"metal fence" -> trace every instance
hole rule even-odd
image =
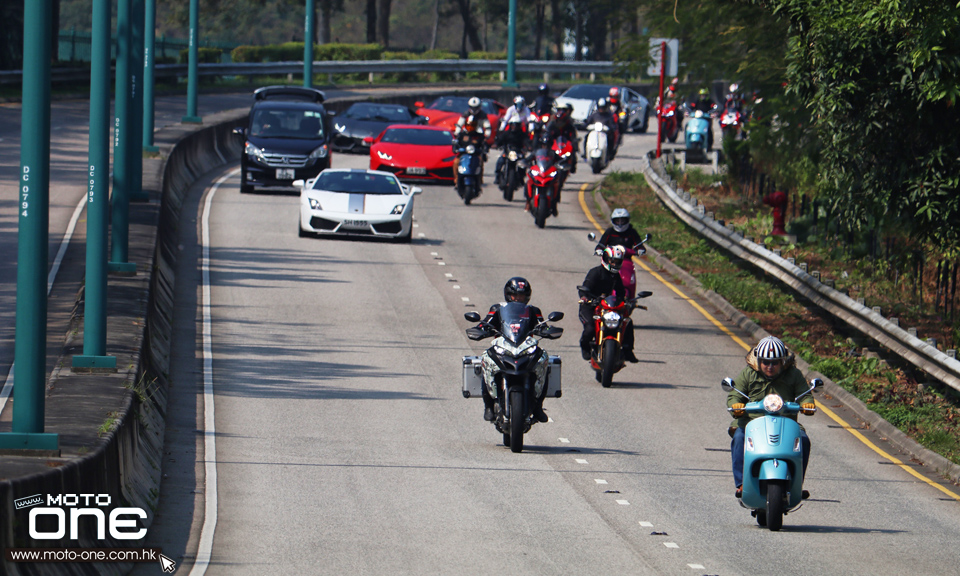
[[[64,62],[89,62],[91,57],[91,33],[74,30],[60,31],[58,38],[58,60]],[[155,57],[159,59],[170,58],[177,59],[181,51],[189,48],[189,39],[168,38],[164,35],[155,37]],[[201,42],[199,46],[217,48],[222,49],[221,62],[231,63],[231,51],[240,44],[234,43]],[[115,58],[116,46],[116,36],[111,37],[111,59]]]

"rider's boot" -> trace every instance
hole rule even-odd
[[[482,397],[484,404],[484,420],[488,422],[492,422],[495,418],[494,407],[495,401],[490,395],[486,393],[486,390],[482,390]]]
[[[531,409],[532,415],[538,422],[543,423],[547,422],[549,419],[543,410],[543,404],[545,397],[546,391],[544,388],[542,396],[534,398]]]

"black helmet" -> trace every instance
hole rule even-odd
[[[543,83],[539,85],[538,90],[539,94],[544,95],[548,95],[549,93],[549,86],[547,83]]]
[[[542,148],[551,148],[552,142],[550,136],[545,132],[539,136],[538,142]]]
[[[506,302],[519,302],[525,304],[529,302],[532,292],[529,282],[525,279],[521,277],[513,277],[508,280],[504,287],[504,297]]]

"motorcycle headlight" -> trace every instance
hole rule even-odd
[[[620,324],[621,316],[618,312],[608,311],[602,315],[602,317],[605,327],[610,328],[615,328]]]
[[[516,151],[512,150],[511,149],[508,153],[507,157],[508,157],[509,161],[515,161],[518,159],[518,155]]]
[[[764,398],[763,403],[764,409],[769,413],[778,413],[782,410],[783,406],[783,399],[779,395],[773,394],[769,394]]]
[[[314,160],[327,157],[328,153],[328,148],[326,144],[324,144],[312,151],[308,159]]]
[[[466,153],[471,155],[475,153],[476,149],[474,145],[471,144],[466,147]]]
[[[383,152],[378,150],[377,154],[382,160],[386,160],[388,161],[392,160],[392,155]]]
[[[246,142],[245,145],[244,153],[249,156],[261,162],[266,162],[264,157],[263,152],[260,148],[249,142]]]
[[[463,174],[467,173],[468,170],[467,167],[461,164],[462,165],[458,165],[458,172],[459,174]]]
[[[405,207],[405,205],[403,204],[398,204],[392,209],[391,214],[392,215],[397,215],[402,214]]]
[[[530,172],[531,176],[537,176],[540,174],[539,170],[535,169],[531,169]]]
[[[314,198],[310,198],[308,199],[310,207],[310,208],[314,210],[322,210],[321,204],[320,204],[319,200],[318,200]]]
[[[500,346],[493,346],[494,351],[499,355],[504,355],[508,352],[507,351],[506,349]]]

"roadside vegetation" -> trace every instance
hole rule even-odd
[[[640,173],[613,172],[603,180],[602,193],[611,206],[628,208],[637,231],[653,234],[651,246],[699,280],[706,288],[715,291],[771,334],[780,337],[812,367],[855,395],[871,409],[926,447],[960,465],[960,396],[949,388],[926,382],[908,367],[887,356],[872,343],[842,326],[771,278],[755,271],[727,255],[691,230],[664,207]],[[769,208],[758,202],[733,203],[731,188],[714,177],[695,169],[679,175],[680,185],[707,205],[719,207],[727,199],[727,218],[742,218],[746,230],[755,225],[756,237],[761,242],[769,230]],[[857,265],[855,259],[833,249],[834,244],[826,240],[822,242],[811,242],[794,250],[817,260],[822,268],[839,270]]]

